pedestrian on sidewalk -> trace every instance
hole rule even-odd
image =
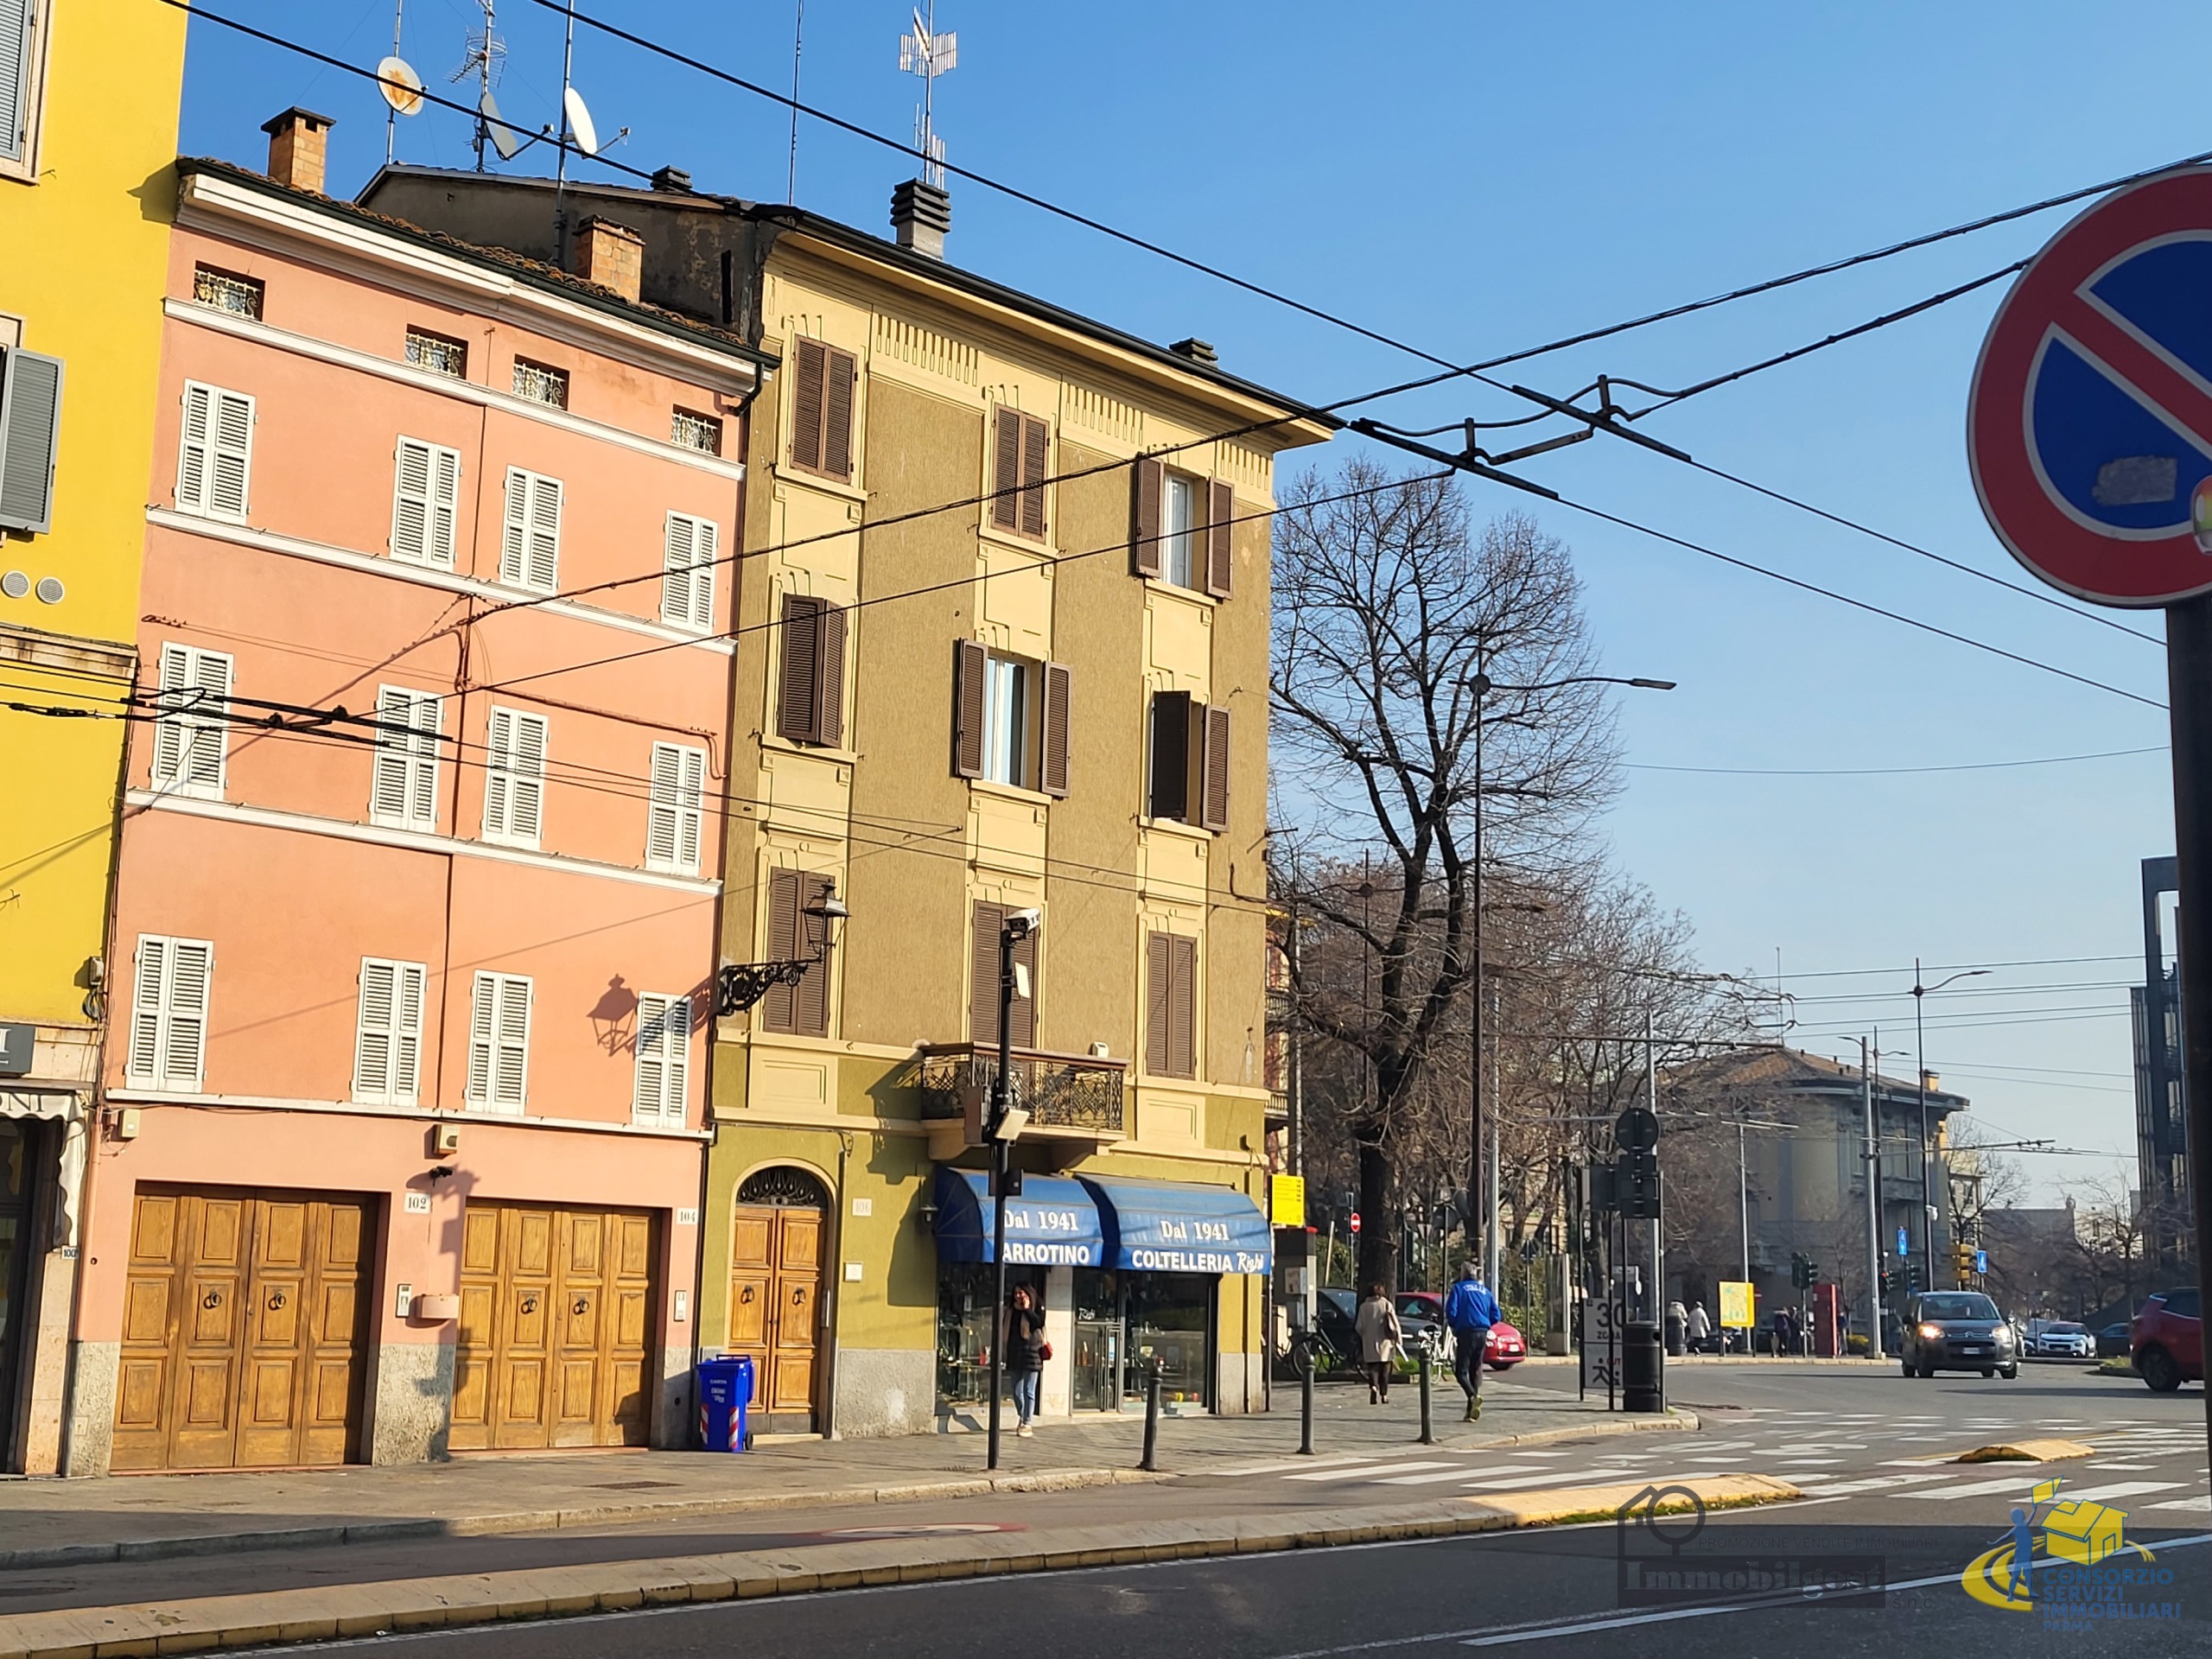
[[[1490,1328],[1499,1321],[1500,1313],[1494,1297],[1482,1283],[1475,1263],[1463,1262],[1445,1304],[1446,1320],[1453,1336],[1455,1375],[1467,1398],[1464,1421],[1476,1421],[1480,1416],[1479,1390]]]
[[[1005,1369],[1009,1377],[1017,1418],[1015,1434],[1026,1438],[1033,1435],[1032,1421],[1038,1410],[1040,1375],[1046,1349],[1044,1313],[1036,1305],[1034,1291],[1028,1285],[1017,1285],[1012,1291],[1005,1323]]]
[[[1701,1352],[1712,1330],[1710,1319],[1700,1300],[1694,1300],[1687,1316],[1686,1325],[1688,1347],[1692,1352]]]
[[[1404,1341],[1397,1311],[1380,1282],[1370,1285],[1367,1296],[1357,1312],[1356,1327],[1362,1344],[1363,1362],[1369,1376],[1371,1403],[1387,1403],[1389,1388],[1395,1360]]]

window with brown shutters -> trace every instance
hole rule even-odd
[[[1230,712],[1226,707],[1210,705],[1204,708],[1204,752],[1202,766],[1198,768],[1200,795],[1198,821],[1200,827],[1217,833],[1229,828],[1230,735]]]
[[[822,904],[832,879],[810,873],[779,868],[769,872],[767,961],[808,959],[816,954],[821,923],[804,912]],[[762,1029],[767,1032],[820,1037],[828,1035],[830,962],[827,950],[820,962],[812,963],[798,985],[776,984],[761,1001]]]
[[[998,904],[978,901],[974,907],[971,935],[970,1041],[979,1048],[994,1046],[999,1042],[1000,964],[1001,936],[1008,909]],[[1011,1002],[1008,1029],[1011,1046],[1019,1050],[1034,1046],[1037,978],[1037,933],[1033,929],[1015,943],[1013,957],[1024,974],[1017,978],[1016,993]],[[1030,995],[1020,995],[1020,977],[1027,977]]]
[[[1166,476],[1165,467],[1158,460],[1139,456],[1133,464],[1132,571],[1140,577],[1160,577],[1163,569],[1160,534],[1161,507]]]
[[[981,643],[958,639],[954,645],[952,766],[954,775],[972,779],[983,776],[985,753],[985,710],[988,655]]]
[[[1041,747],[1039,783],[1043,793],[1064,798],[1071,793],[1070,775],[1071,670],[1061,664],[1046,663],[1042,671]]]
[[[1204,705],[1185,691],[1161,691],[1153,694],[1147,813],[1153,819],[1179,821],[1214,832],[1228,829],[1230,770],[1230,715],[1225,707]]]
[[[995,410],[991,522],[994,528],[1041,540],[1046,531],[1046,484],[1049,450],[1049,429],[1045,421],[1002,404]]]
[[[1235,514],[1234,486],[1219,480],[1211,481],[1205,543],[1205,591],[1214,597],[1225,599],[1230,595],[1233,578],[1233,535]]]
[[[781,670],[777,734],[791,741],[837,747],[842,741],[842,683],[847,622],[844,610],[823,598],[786,594],[783,599]]]
[[[1179,935],[1157,932],[1148,935],[1147,963],[1147,1027],[1146,1071],[1152,1076],[1184,1078],[1195,1077],[1197,940]]]
[[[841,480],[850,480],[857,357],[815,340],[801,337],[794,341],[791,359],[793,385],[790,454],[792,465],[798,469]]]

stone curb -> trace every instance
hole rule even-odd
[[[1612,1484],[1392,1509],[1326,1511],[1292,1522],[1280,1516],[1228,1517],[931,1538],[909,1538],[342,1586],[28,1614],[0,1621],[0,1659],[102,1659],[328,1640],[380,1633],[891,1585],[1452,1536],[1567,1522],[1610,1513],[1640,1491],[1635,1484]],[[1787,1501],[1803,1495],[1786,1481],[1746,1474],[1683,1480],[1708,1510]]]
[[[1025,1473],[850,1488],[471,1514],[450,1517],[414,1517],[0,1550],[0,1571],[188,1557],[289,1548],[315,1548],[442,1536],[468,1536],[542,1531],[792,1509],[950,1499],[1009,1492],[1059,1491],[1114,1484],[1152,1483],[1203,1474],[1205,1471],[1143,1471],[1127,1468],[1077,1467]],[[1482,1440],[1480,1446],[1501,1447],[1664,1429],[1698,1429],[1695,1414],[1677,1409],[1663,1416],[1601,1419],[1592,1423]]]

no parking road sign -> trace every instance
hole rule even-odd
[[[2028,265],[2002,303],[1982,346],[1968,405],[1968,450],[1974,481],[1986,518],[2013,555],[2047,582],[2082,598],[2122,607],[2160,606],[2212,590],[2212,168],[2165,174],[2105,197],[2063,228]]]

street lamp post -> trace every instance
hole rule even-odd
[[[1933,986],[1923,985],[1920,958],[1916,957],[1914,982],[1910,993],[1915,1001],[1916,1067],[1923,1210],[1923,1280],[1926,1289],[1936,1288],[1935,1222],[1937,1211],[1930,1174],[1932,1160],[1927,1103],[1927,1068],[1925,1065],[1923,1007],[1925,995],[1942,989],[1960,978],[1985,976],[1991,970],[1977,969],[1955,973]]]
[[[1006,1236],[1011,1144],[1027,1121],[1027,1109],[1015,1108],[1010,1079],[1012,1005],[1016,997],[1020,970],[1015,960],[1018,943],[1033,936],[1041,924],[1040,912],[1033,909],[1013,912],[1005,917],[1000,930],[997,1065],[993,1082],[987,1135],[991,1146],[994,1207],[993,1257],[995,1274],[995,1302],[989,1352],[987,1468],[995,1471],[1000,1466],[1002,1387],[1005,1343],[1008,1333]]]
[[[1509,685],[1495,683],[1481,665],[1464,683],[1474,696],[1472,856],[1470,862],[1471,889],[1471,946],[1470,1086],[1471,1133],[1466,1212],[1466,1243],[1469,1255],[1477,1255],[1478,1224],[1481,1224],[1482,1254],[1491,1291],[1496,1292],[1496,1264],[1490,1261],[1497,1231],[1497,1182],[1493,1173],[1486,1205],[1484,1189],[1486,1151],[1483,1080],[1484,1013],[1482,1005],[1484,827],[1484,741],[1486,723],[1481,709],[1492,690],[1529,694],[1579,684],[1610,684],[1666,692],[1676,689],[1676,682],[1642,677],[1578,676],[1527,685]]]

